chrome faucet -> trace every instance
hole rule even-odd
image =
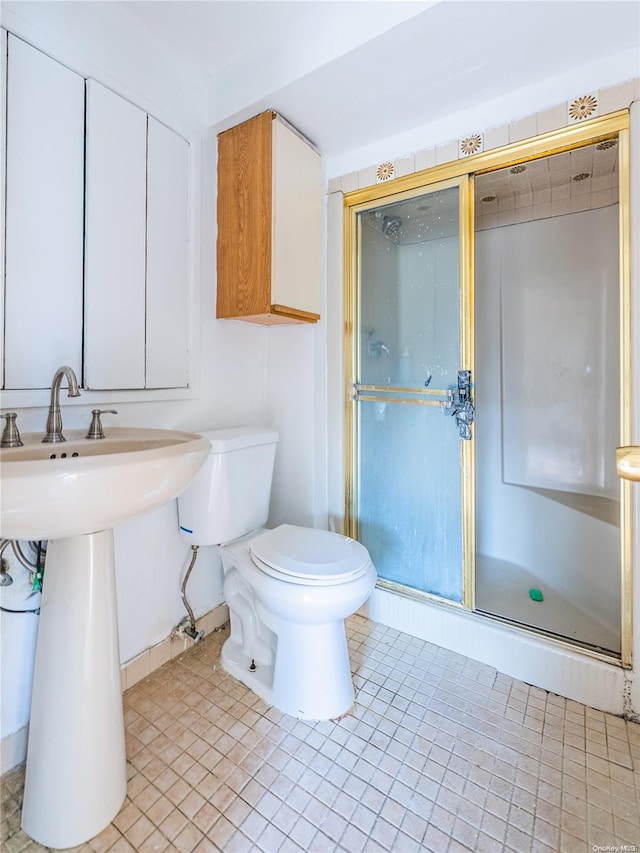
[[[63,442],[66,440],[62,434],[62,420],[59,402],[60,392],[60,388],[63,377],[67,377],[68,387],[68,397],[75,397],[80,396],[80,393],[76,376],[72,368],[68,366],[63,366],[58,369],[54,375],[51,388],[51,396],[46,427],[46,434],[42,441],[44,443],[50,443]]]

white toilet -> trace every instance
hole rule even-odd
[[[355,700],[343,620],[365,603],[378,579],[366,548],[356,541],[336,533],[284,524],[272,530],[261,529],[268,516],[271,486],[278,434],[273,430],[239,427],[201,433],[211,444],[211,455],[186,491],[177,498],[181,536],[192,545],[220,545],[225,578],[224,593],[230,611],[231,632],[222,649],[222,667],[278,709],[299,719],[324,720],[338,717],[348,711]]]

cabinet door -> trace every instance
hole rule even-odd
[[[10,34],[8,40],[6,215],[5,348],[5,389],[48,388],[57,367],[68,363],[80,376],[82,352],[82,255],[84,172],[84,79]]]
[[[272,111],[267,111],[218,135],[217,248],[217,318],[245,317],[253,320],[269,313],[271,301],[271,218],[272,210],[271,157]]]
[[[272,156],[273,168],[272,301],[275,305],[309,314],[308,320],[317,320],[320,313],[322,263],[322,215],[323,193],[321,159],[319,154],[293,130],[278,117],[272,122],[273,136]]]
[[[2,294],[4,294],[5,274],[5,236],[6,232],[5,221],[6,204],[2,201],[6,199],[5,182],[6,148],[6,133],[0,133],[0,272],[0,278],[2,286]],[[7,60],[7,31],[0,28],[0,116],[6,120]],[[4,344],[5,310],[4,298],[0,298],[0,353],[2,357],[2,373],[0,377],[0,387],[4,387]]]
[[[143,388],[145,383],[145,217],[146,195],[146,113],[93,80],[88,80],[87,85],[86,195],[85,252],[85,386],[94,389],[126,389]]]
[[[146,299],[146,388],[186,387],[188,383],[188,216],[189,148],[187,141],[149,116],[148,123],[147,184],[147,276]]]

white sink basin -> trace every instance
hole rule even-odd
[[[83,431],[66,431],[67,442],[42,444],[42,434],[22,434],[23,447],[0,449],[1,502],[0,507],[0,536],[7,539],[42,540],[62,538],[104,530],[134,516],[154,509],[174,498],[187,486],[210,450],[210,444],[199,435],[178,431],[155,429],[111,428],[104,439],[86,440]]]

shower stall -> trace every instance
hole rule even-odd
[[[619,260],[625,257],[626,205],[619,202],[628,178],[626,133],[618,130],[531,154],[501,168],[497,157],[484,169],[459,164],[441,181],[442,168],[384,193],[380,188],[346,199],[351,274],[347,294],[348,447],[347,528],[369,548],[383,587],[528,629],[600,656],[627,660],[630,638],[628,581],[630,556],[630,490],[616,478],[615,450],[629,432],[629,327],[624,306],[629,283]]]

